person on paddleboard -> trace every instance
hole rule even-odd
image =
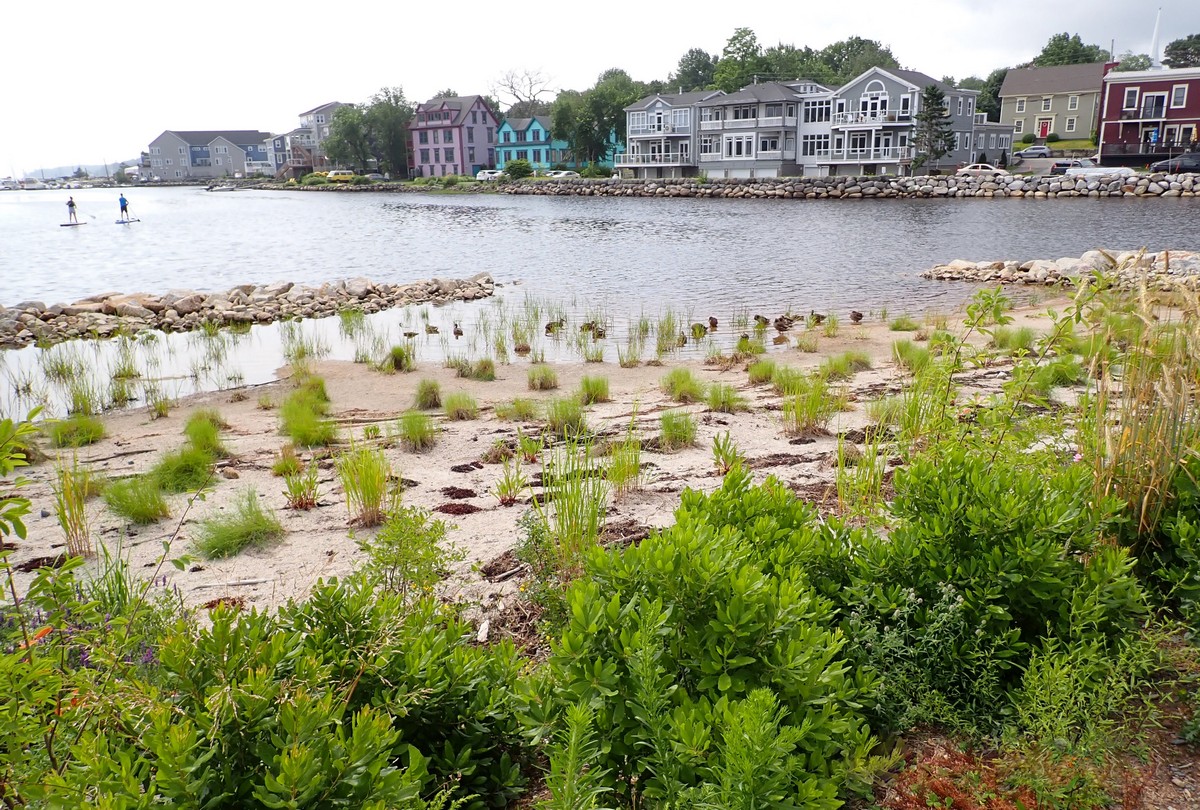
[[[129,219],[128,202],[123,193],[119,196],[120,212],[120,219]]]
[[[69,198],[67,205],[69,212],[69,222],[77,223],[76,204],[74,201],[73,196]]]

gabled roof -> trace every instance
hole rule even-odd
[[[765,82],[746,86],[735,92],[700,102],[700,106],[718,106],[728,104],[755,102],[794,101],[800,98],[794,83]]]
[[[977,94],[978,91],[972,91],[956,88],[944,82],[918,71],[895,68],[880,68],[885,72],[897,77],[920,89],[933,85],[938,87],[943,93],[968,94]]]
[[[320,105],[314,108],[301,113],[298,115],[301,117],[307,116],[313,114],[331,107],[338,107],[345,106],[345,104],[341,102],[335,101]]]
[[[1075,92],[1098,92],[1101,86],[1106,62],[1069,65],[1010,69],[1007,73],[999,93],[1000,97],[1049,94]]]
[[[675,94],[667,94],[663,93],[655,94],[645,97],[624,108],[625,111],[637,111],[647,109],[656,101],[660,100],[672,107],[678,107],[689,106],[723,94],[720,90],[701,90]]]
[[[208,144],[213,140],[219,137],[223,137],[231,142],[236,144],[247,143],[260,143],[272,137],[270,133],[254,130],[222,130],[188,131],[166,130],[164,134],[169,133],[174,135],[192,146],[203,146]]]
[[[451,124],[458,125],[465,121],[468,113],[483,97],[479,95],[447,97],[438,97],[417,105],[416,113],[448,109],[456,112]],[[412,124],[417,126],[417,120],[415,115]]]
[[[501,126],[507,124],[509,128],[515,132],[521,132],[527,130],[532,124],[537,123],[541,128],[547,132],[551,130],[552,126],[549,116],[535,116],[530,118],[506,118],[502,120]]]

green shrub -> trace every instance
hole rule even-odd
[[[1036,137],[1035,133],[1031,132],[1027,132],[1021,136],[1021,142],[1027,144],[1031,144],[1035,141]]]
[[[715,383],[709,387],[707,394],[707,403],[710,410],[729,414],[748,410],[749,406],[746,399],[740,395],[732,385]]]
[[[697,428],[694,417],[686,411],[667,411],[660,415],[661,434],[660,439],[660,446],[665,451],[670,452],[695,445]]]
[[[528,388],[531,390],[552,390],[558,387],[558,378],[554,369],[546,365],[537,365],[530,368],[528,372]]]
[[[1052,132],[1047,135],[1045,140],[1047,144],[1055,143],[1061,140],[1061,135]]]
[[[75,448],[86,446],[94,443],[104,438],[106,434],[104,424],[98,417],[79,414],[63,420],[57,420],[48,423],[45,429],[53,446],[60,448],[68,447]]]
[[[198,552],[207,559],[220,559],[236,555],[248,547],[260,547],[283,536],[285,532],[275,515],[260,504],[258,494],[252,489],[247,489],[238,498],[229,513],[205,520],[200,523],[195,545]]]
[[[135,476],[111,482],[104,490],[103,497],[106,504],[114,513],[137,525],[147,525],[170,516],[170,510],[156,479],[152,476]]]
[[[415,406],[420,409],[425,410],[433,410],[441,407],[441,396],[440,385],[436,380],[428,379],[424,379],[419,382],[415,399]]]
[[[361,538],[357,544],[367,557],[361,569],[371,583],[406,600],[413,601],[428,596],[435,585],[449,574],[452,566],[464,558],[463,552],[445,544],[447,528],[442,520],[431,520],[430,513],[415,507],[400,507],[393,512],[374,536]]]
[[[685,368],[674,368],[662,378],[661,385],[662,390],[669,395],[673,401],[685,404],[699,401],[704,398],[705,390],[704,383],[694,376],[691,371]]]
[[[534,170],[529,161],[521,159],[516,159],[505,162],[504,174],[508,179],[515,180],[520,180],[528,177],[532,175]]]
[[[313,173],[304,176],[300,181],[300,185],[305,186],[325,185],[329,182],[324,176]]]
[[[610,401],[609,382],[607,378],[585,376],[581,379],[579,396],[582,403],[588,405]]]
[[[463,421],[477,419],[479,410],[476,401],[468,394],[464,392],[457,392],[445,396],[443,403],[443,408],[446,418],[452,421]]]

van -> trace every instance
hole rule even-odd
[[[354,172],[349,170],[331,170],[326,174],[326,179],[330,182],[350,182],[354,176]]]

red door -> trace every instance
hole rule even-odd
[[[1046,120],[1042,120],[1038,122],[1038,137],[1045,138],[1048,136],[1050,129],[1050,121]]]

